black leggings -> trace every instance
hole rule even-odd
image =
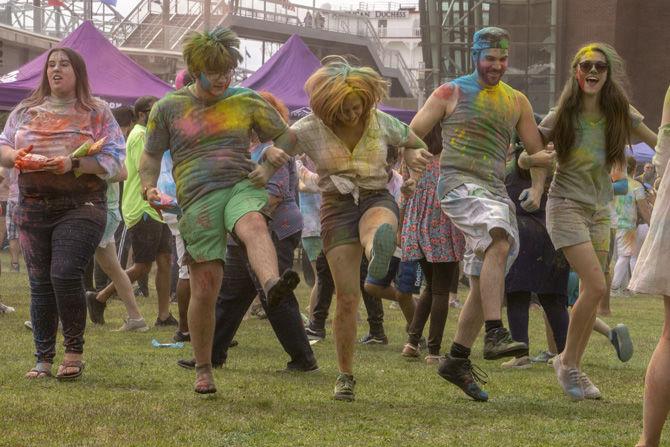
[[[440,349],[449,309],[449,294],[453,287],[458,282],[459,268],[459,262],[439,263],[431,263],[424,259],[420,261],[421,268],[424,274],[427,285],[421,295],[415,311],[414,317],[409,327],[408,334],[408,343],[417,346],[426,323],[430,317],[429,333],[427,343],[429,354],[434,355],[439,355]]]
[[[569,321],[569,315],[567,309],[567,299],[564,295],[550,294],[538,294],[539,301],[544,310],[554,335],[558,353],[562,352],[565,346]],[[529,309],[531,298],[531,292],[511,292],[506,295],[507,303],[507,313],[511,335],[514,340],[528,344],[529,340],[528,333]]]

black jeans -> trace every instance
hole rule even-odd
[[[250,266],[243,246],[228,245],[226,255],[223,280],[216,306],[216,323],[213,343],[212,364],[222,364],[226,361],[228,348],[255,296],[259,295],[269,321],[280,343],[291,359],[290,363],[299,366],[310,366],[316,363],[313,352],[305,333],[298,302],[294,294],[283,298],[275,307],[269,307],[263,290]],[[294,252],[301,239],[301,233],[298,232],[280,241],[272,234],[277,254],[279,271],[282,272],[292,267]]]
[[[550,294],[538,294],[539,301],[544,310],[554,335],[558,353],[562,352],[565,346],[569,321],[569,316],[567,308],[567,299],[564,295]],[[528,344],[529,340],[528,333],[529,309],[531,298],[531,292],[512,292],[506,294],[507,308],[507,313],[511,335],[514,340]]]
[[[449,293],[458,282],[459,262],[439,263],[430,263],[425,258],[419,261],[426,280],[426,285],[417,305],[414,316],[408,330],[408,342],[415,346],[419,343],[426,323],[430,316],[430,321],[427,345],[430,355],[439,355],[440,349],[449,309]]]
[[[312,319],[309,326],[314,330],[319,331],[325,331],[325,325],[335,289],[333,278],[325,255],[322,251],[317,258],[316,262],[317,288],[317,297],[316,302],[312,311]],[[364,290],[364,286],[368,265],[367,259],[363,256],[361,263],[360,276],[360,288],[368,316],[368,322],[370,330],[370,334],[376,337],[381,338],[385,336],[383,323],[384,313],[382,300],[371,296]]]
[[[86,266],[92,258],[103,234],[106,221],[106,206],[104,202],[75,202],[71,197],[47,201],[32,199],[22,200],[17,215],[20,240],[29,277],[31,293],[31,316],[37,361],[52,363],[54,358],[58,320],[62,321],[65,353],[83,353],[86,307],[83,284],[83,276]]]

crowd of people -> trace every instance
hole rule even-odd
[[[600,399],[602,393],[581,367],[592,330],[607,336],[621,361],[630,360],[634,348],[625,324],[610,327],[596,315],[609,316],[609,296],[634,292],[664,295],[665,329],[647,370],[644,401],[644,431],[638,446],[656,446],[670,407],[670,381],[664,371],[670,364],[670,282],[662,267],[670,245],[668,183],[662,175],[670,157],[670,88],[666,96],[659,136],[648,128],[627,99],[622,61],[612,46],[596,43],[583,46],[573,57],[569,77],[555,108],[543,117],[535,115],[526,96],[502,81],[511,49],[508,31],[490,26],[475,32],[471,54],[474,72],[437,87],[409,125],[378,109],[389,84],[372,68],[355,66],[342,57],[328,57],[305,85],[312,113],[292,124],[285,104],[271,94],[231,85],[233,72],[242,59],[236,34],[222,27],[187,37],[183,50],[187,71],[178,75],[176,90],[162,98],[142,97],[131,107],[114,109],[91,95],[84,59],[69,48],[53,48],[48,55],[39,87],[10,113],[0,138],[0,160],[8,187],[6,236],[12,250],[12,266],[18,270],[18,247],[23,251],[31,292],[30,311],[37,361],[26,377],[33,380],[52,376],[58,325],[62,326],[65,352],[55,378],[74,380],[84,373],[83,349],[87,312],[93,323],[102,324],[109,297],[119,296],[129,316],[119,331],[148,331],[131,286],[156,266],[155,284],[158,300],[156,326],[176,326],[175,340],[192,343],[193,358],[180,360],[179,366],[195,370],[195,393],[215,393],[214,369],[224,365],[243,317],[257,296],[288,358],[288,371],[311,372],[319,368],[310,344],[326,337],[325,324],[333,294],[337,303],[333,324],[338,370],[333,397],[347,402],[355,399],[354,359],[359,301],[363,295],[370,329],[359,343],[385,344],[382,298],[397,301],[408,325],[402,356],[416,358],[427,348],[426,363],[438,365],[438,374],[476,401],[487,401],[486,374],[470,360],[472,347],[483,327],[485,360],[508,359],[502,367],[524,369],[534,362],[552,363],[560,387],[571,400]],[[309,321],[304,324],[294,291],[300,280],[293,268],[294,254],[301,244],[316,277],[309,301]],[[444,355],[440,355],[450,302],[462,276],[469,278],[469,293],[459,316],[454,338]],[[544,309],[548,348],[531,359],[528,332],[528,310],[534,300]],[[625,148],[639,140],[657,149],[656,157],[640,172]],[[92,259],[109,278],[98,290],[85,290],[83,278]],[[175,286],[180,318],[170,313],[173,239],[179,271]],[[127,270],[117,254],[129,238],[134,262]],[[509,330],[503,325],[502,310],[506,302]]]

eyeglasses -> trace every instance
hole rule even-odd
[[[204,74],[210,82],[213,82],[218,80],[222,80],[229,79],[233,76],[234,72],[234,70],[229,70],[231,71],[223,72],[204,72]]]
[[[578,64],[580,69],[583,73],[587,73],[591,72],[593,68],[599,73],[605,73],[608,69],[608,63],[601,61],[583,61]]]

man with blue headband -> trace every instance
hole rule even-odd
[[[490,360],[527,354],[527,344],[513,340],[501,320],[505,273],[518,255],[519,241],[514,204],[508,197],[504,183],[507,151],[513,136],[517,132],[530,155],[542,151],[543,144],[534,119],[531,105],[525,95],[500,80],[508,67],[509,34],[501,28],[487,27],[475,32],[471,54],[474,72],[446,83],[435,90],[410,124],[413,131],[422,138],[439,122],[442,128],[443,146],[438,194],[443,211],[464,234],[466,239],[464,271],[470,278],[470,291],[468,299],[461,312],[454,342],[438,369],[440,375],[463,390],[467,395],[478,401],[488,401],[488,395],[476,382],[484,383],[481,370],[473,367],[469,359],[471,349],[484,323],[486,328],[484,358]],[[522,207],[531,212],[538,209],[546,175],[544,170],[533,171],[533,186],[522,193]]]

